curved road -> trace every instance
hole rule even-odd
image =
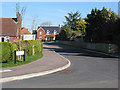
[[[71,62],[72,64],[68,69],[58,72],[48,75],[37,77],[29,79],[17,81],[9,82],[3,84],[2,87],[5,88],[118,88],[118,59],[116,58],[112,58],[107,56],[94,53],[93,53],[79,49],[57,44],[53,43],[45,43],[43,44],[48,46],[47,49],[52,49],[66,58],[68,58]]]

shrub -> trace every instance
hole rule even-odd
[[[15,57],[14,52],[16,50],[18,50],[17,45],[14,43],[10,43],[11,56],[11,60],[14,60],[14,55]]]
[[[40,42],[37,40],[35,40],[34,43],[34,52],[37,53],[35,52],[40,52],[40,47],[41,49]]]
[[[40,52],[42,52],[43,48],[43,44],[41,40],[41,47]]]
[[[10,43],[8,42],[1,42],[0,45],[0,47],[2,47],[0,54],[1,54],[0,59],[1,61],[0,62],[7,62],[11,60],[11,54]]]
[[[25,49],[25,52],[26,56],[31,55],[32,55],[32,50],[33,44],[33,40],[24,40],[26,41],[21,41],[21,50]],[[34,53],[41,52],[42,50],[42,46],[43,48],[42,43],[42,41],[38,39],[36,40],[34,40]],[[19,42],[16,43],[18,47],[19,49]]]
[[[32,50],[33,42],[34,41],[30,40],[25,41],[28,42],[29,46],[25,48],[25,52],[26,51],[28,55],[32,55]]]
[[[14,55],[15,57],[14,52],[15,50],[19,50],[19,42],[12,43],[6,42],[1,42],[0,45],[0,51],[1,49],[0,54],[0,59],[1,61],[0,62],[7,62],[11,60],[14,60]],[[21,41],[21,50],[25,49],[25,53],[27,55],[25,56],[32,55],[32,51],[33,41],[31,40],[24,40],[26,41]],[[43,46],[42,41],[40,40],[34,40],[34,51],[35,53],[40,52],[42,52]]]

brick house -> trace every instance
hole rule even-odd
[[[28,30],[28,28],[27,30],[24,26],[21,31],[21,37],[23,41],[23,35],[30,35],[31,34]]]
[[[35,34],[37,39],[44,40],[49,40],[51,36],[52,37],[54,41],[57,34],[58,35],[60,31],[60,25],[58,26],[42,26],[38,27],[38,30],[33,30],[33,34]]]
[[[2,29],[0,33],[0,42],[17,42],[18,41],[17,34],[17,18],[0,18],[0,24],[2,27]]]
[[[1,29],[3,30],[0,30],[0,42],[17,42],[18,40],[18,36],[19,32],[18,29],[19,31],[18,26],[18,21],[20,24],[19,25],[21,28],[21,19],[19,18],[18,20],[18,17],[20,17],[20,13],[18,11],[17,18],[0,18],[0,24],[2,28]]]

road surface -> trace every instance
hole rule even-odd
[[[56,52],[68,59],[69,59],[72,64],[71,65],[68,69],[58,72],[48,75],[32,78],[24,80],[8,82],[7,83],[3,83],[2,87],[5,88],[118,88],[118,59],[116,58],[109,57],[107,56],[94,53],[93,53],[79,49],[70,47],[68,46],[60,45],[53,43],[43,43],[48,46],[45,48],[55,50]]]

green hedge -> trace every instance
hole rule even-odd
[[[0,62],[7,62],[11,60],[11,52],[10,43],[8,42],[1,42],[0,45],[1,48],[2,46],[0,53],[1,57],[0,58]]]
[[[6,42],[1,42],[0,45],[1,48],[2,46],[0,53],[1,57],[0,55],[0,62],[7,62],[11,60],[14,60],[14,52],[15,50],[19,50],[19,42],[12,43]],[[25,53],[27,57],[28,56],[32,55],[32,52],[33,40],[24,40],[26,41],[21,41],[21,50],[25,49]],[[40,40],[34,40],[34,51],[35,53],[40,52],[42,52],[43,46],[42,41]]]
[[[34,49],[35,53],[40,52],[42,52],[43,46],[43,44],[41,40],[37,40],[35,41],[34,42]]]
[[[21,50],[25,49],[26,53],[26,56],[31,55],[32,55],[32,50],[33,44],[33,40],[24,40],[26,41],[22,41],[21,44],[22,47]],[[42,44],[41,40],[34,40],[34,53],[41,52],[42,50],[43,45]]]
[[[11,60],[14,60],[15,54],[14,56],[14,51],[17,50],[18,50],[17,45],[14,43],[10,43],[11,56]]]

